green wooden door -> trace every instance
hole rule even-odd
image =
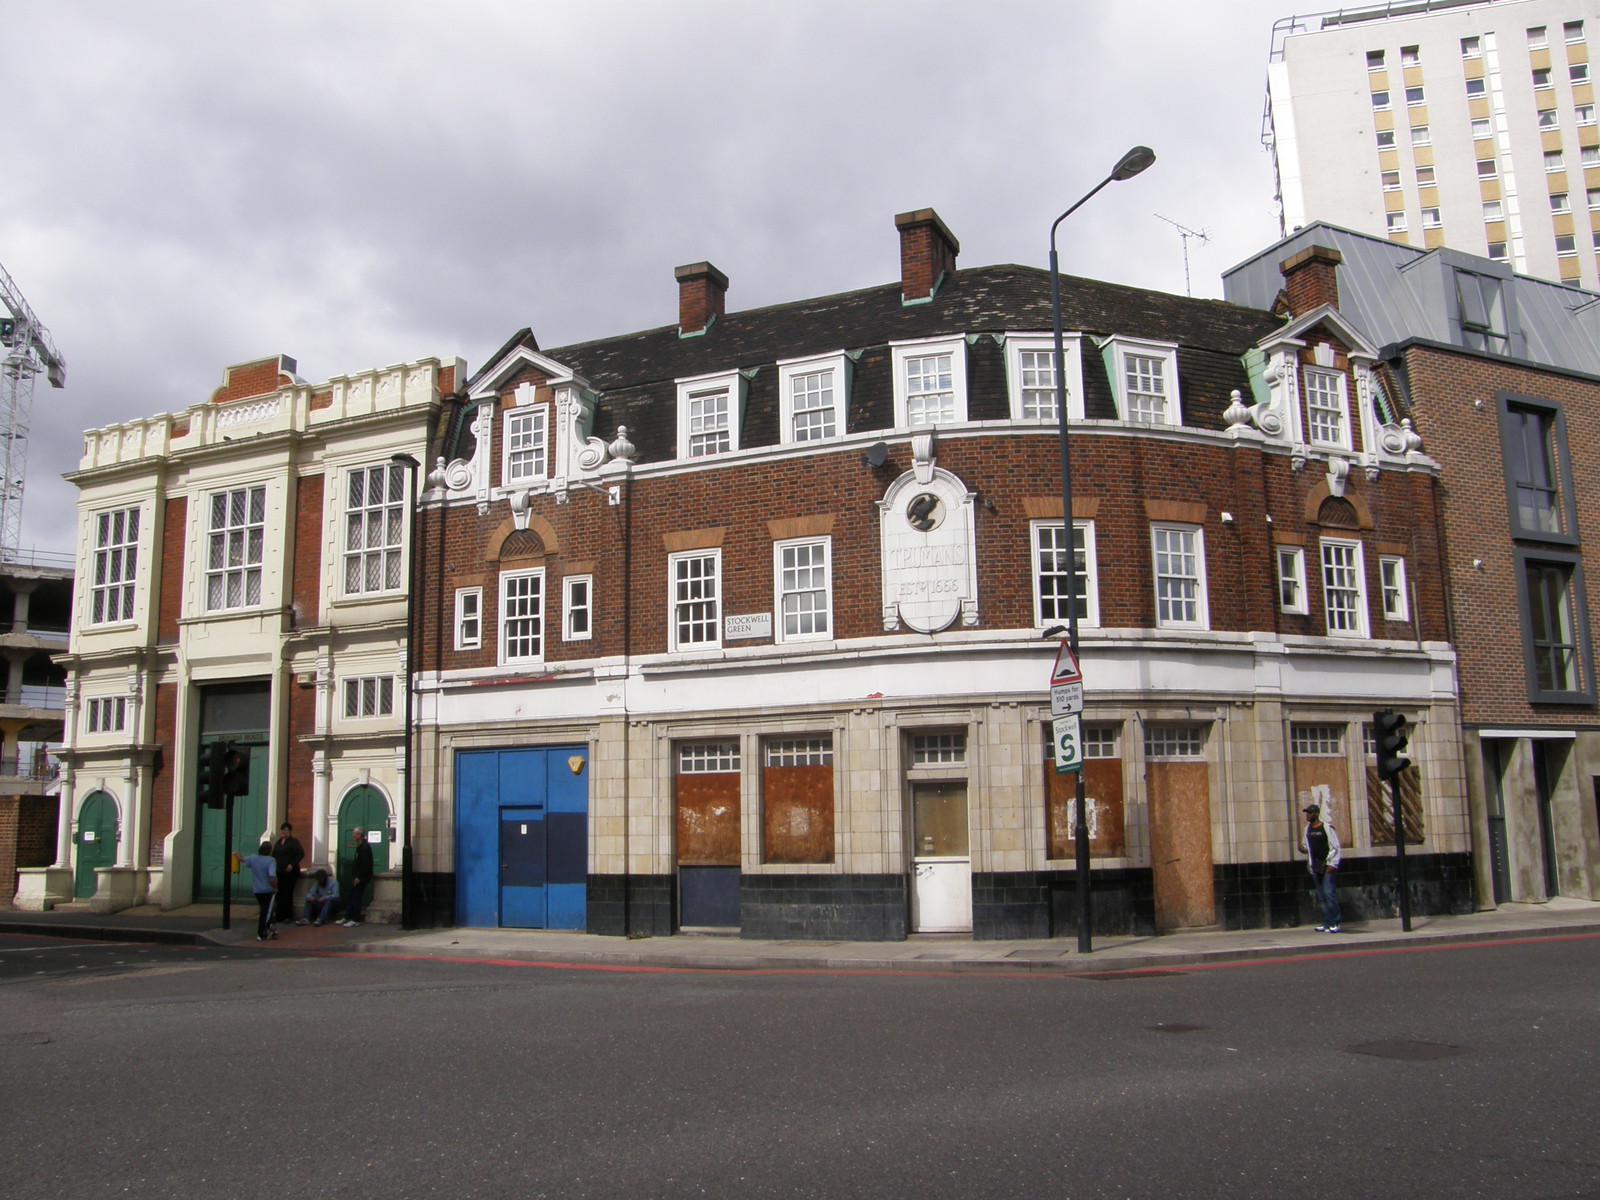
[[[234,800],[234,835],[231,849],[243,856],[256,854],[266,828],[268,749],[265,741],[254,742],[234,737],[236,744],[250,750],[249,793]],[[226,811],[199,806],[197,800],[198,834],[196,845],[196,902],[218,903],[222,900],[226,855],[224,840]],[[231,876],[233,900],[251,902],[250,879],[246,871]]]
[[[340,807],[338,827],[338,850],[336,862],[336,873],[342,894],[347,896],[354,853],[352,835],[355,828],[364,828],[372,850],[374,875],[389,870],[390,846],[392,839],[389,823],[389,808],[381,793],[372,786],[358,786],[348,793]],[[372,896],[369,888],[366,902],[371,903]]]
[[[105,792],[97,791],[87,797],[82,806],[74,836],[76,865],[74,898],[84,899],[92,897],[97,889],[98,879],[96,872],[97,868],[114,866],[116,861],[117,809],[115,801]]]

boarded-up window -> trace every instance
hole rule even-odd
[[[680,865],[715,866],[740,866],[740,757],[738,741],[683,743],[677,747],[676,802],[677,860]]]
[[[1089,724],[1082,726],[1083,768],[1086,819],[1091,856],[1121,857],[1125,854],[1123,773],[1118,724]],[[1047,803],[1048,858],[1066,859],[1075,858],[1076,784],[1074,774],[1056,774],[1051,723],[1042,723],[1043,766]]]
[[[825,864],[834,862],[834,801],[832,737],[824,736],[772,739],[765,742],[762,782],[763,821],[763,861],[771,863]]]
[[[1345,726],[1341,724],[1294,724],[1291,728],[1291,749],[1297,812],[1314,803],[1319,807],[1321,819],[1335,828],[1343,846],[1352,845],[1352,831],[1349,798],[1349,768],[1345,739]]]
[[[1393,804],[1391,790],[1379,777],[1372,724],[1369,723],[1363,726],[1366,792],[1371,841],[1374,846],[1394,844]],[[1422,844],[1425,833],[1419,771],[1414,764],[1406,768],[1399,778],[1406,845]]]

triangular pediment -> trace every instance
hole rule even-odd
[[[1269,353],[1285,345],[1302,346],[1314,340],[1313,336],[1320,327],[1343,345],[1348,356],[1358,359],[1376,360],[1379,356],[1377,347],[1363,334],[1333,305],[1324,304],[1302,315],[1257,344],[1264,352]]]
[[[544,381],[551,384],[571,383],[587,390],[588,382],[577,376],[571,368],[540,352],[530,335],[526,340],[513,340],[479,371],[468,387],[468,398],[477,399],[499,395],[513,379],[530,370],[543,377]]]

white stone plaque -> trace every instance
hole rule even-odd
[[[908,473],[893,483],[880,504],[881,547],[886,627],[894,628],[894,621],[918,632],[933,633],[947,628],[966,615],[976,623],[976,575],[972,496],[956,477],[945,471],[930,469],[925,480]]]

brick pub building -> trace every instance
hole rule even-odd
[[[1075,928],[1070,781],[1050,764],[1048,678],[1056,644],[1042,635],[1079,605],[1085,676],[1085,764],[1098,933],[1294,924],[1312,915],[1297,839],[1302,805],[1319,801],[1348,847],[1341,880],[1352,917],[1392,912],[1394,827],[1370,759],[1370,713],[1392,704],[1416,723],[1404,810],[1417,911],[1464,911],[1473,905],[1471,851],[1444,577],[1439,466],[1404,417],[1406,389],[1375,344],[1328,302],[1325,256],[1283,254],[1286,286],[1248,307],[1070,278],[1063,288],[1079,590],[1068,596],[1047,273],[1020,265],[957,269],[957,240],[930,209],[898,216],[902,278],[881,288],[728,313],[728,278],[707,262],[679,268],[676,324],[548,351],[523,329],[442,406],[422,496],[417,545],[418,898],[424,921],[628,932],[722,927],[753,937],[901,938],[920,931],[992,937],[1060,937]]]

